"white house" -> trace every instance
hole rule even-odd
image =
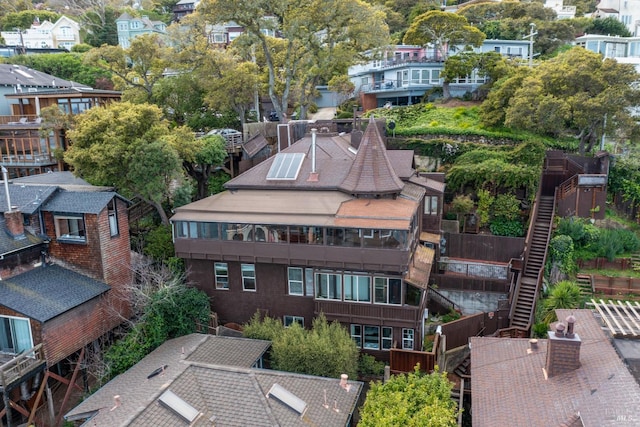
[[[546,0],[544,5],[546,9],[547,8],[553,9],[556,13],[558,20],[563,19],[571,19],[575,18],[576,6],[564,5],[562,0]]]
[[[4,39],[7,46],[21,46],[25,48],[63,48],[69,50],[75,45],[81,43],[80,32],[80,25],[75,21],[65,16],[61,16],[54,24],[47,20],[41,23],[37,21],[33,23],[29,29],[18,31],[2,31],[0,34]]]
[[[593,35],[586,35],[576,38],[575,45],[584,47],[588,50],[602,54],[606,58],[612,58],[621,63],[633,64],[640,73],[640,36],[630,37],[626,37],[599,35]]]
[[[360,64],[350,67],[348,71],[349,78],[355,84],[355,94],[361,99],[363,108],[368,109],[377,108],[388,104],[395,105],[408,105],[419,103],[428,91],[442,86],[443,80],[440,76],[441,72],[444,67],[444,61],[434,49],[411,45],[396,45],[384,53],[380,59],[376,59],[364,64]],[[485,40],[481,47],[474,49],[477,53],[494,51],[515,60],[525,60],[529,54],[529,40]],[[485,83],[485,77],[473,71],[472,75],[457,79],[449,85],[452,96],[462,96],[466,93],[471,93],[481,85]],[[451,48],[448,55],[456,55],[460,49]]]
[[[626,26],[633,36],[640,36],[640,0],[600,0],[596,6],[596,10],[592,16],[596,18],[600,18],[613,17],[621,22]]]

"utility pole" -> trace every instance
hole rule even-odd
[[[534,23],[530,23],[530,33],[522,38],[525,39],[529,39],[529,62],[528,64],[530,68],[533,66],[533,49],[534,37],[538,34],[535,30],[536,26]]]
[[[22,29],[18,28],[14,28],[14,30],[18,32],[20,40],[20,49],[19,49],[21,54],[26,54],[26,51],[24,43]]]

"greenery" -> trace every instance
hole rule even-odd
[[[558,265],[561,272],[562,272],[568,275],[574,274],[577,270],[577,265],[575,259],[574,242],[570,236],[558,234],[550,240],[549,249],[549,256],[548,265]]]
[[[377,361],[374,356],[364,353],[360,353],[358,361],[358,372],[360,376],[380,376],[384,374],[385,363],[381,361]]]
[[[175,275],[166,282],[162,284],[149,295],[141,317],[123,338],[115,342],[104,354],[104,361],[106,365],[106,380],[124,372],[138,362],[165,341],[169,339],[195,332],[197,323],[208,323],[210,310],[209,299],[205,293],[194,288],[185,286],[182,277]]]
[[[267,317],[262,318],[258,312],[252,318],[249,323],[244,325],[243,334],[249,338],[272,340],[270,355],[271,365],[274,369],[320,376],[338,378],[345,373],[351,378],[356,378],[359,365],[359,351],[347,330],[336,321],[329,324],[323,314],[315,318],[310,330],[303,329],[298,323],[294,323],[285,329],[280,320]]]
[[[451,398],[452,383],[447,379],[446,373],[440,373],[437,368],[432,374],[425,374],[419,371],[418,365],[413,373],[394,375],[384,384],[379,381],[372,383],[364,404],[360,412],[361,419],[358,425],[364,427],[420,426],[425,427],[453,427],[457,425],[458,408],[456,404]]]
[[[575,282],[569,281],[560,281],[551,287],[548,297],[540,302],[543,304],[542,322],[548,325],[549,324],[557,319],[555,312],[556,309],[579,309],[582,299],[579,286]]]
[[[490,222],[489,227],[492,234],[497,236],[518,237],[524,236],[525,231],[522,222],[515,220],[495,219]]]

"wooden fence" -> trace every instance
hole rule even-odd
[[[490,261],[508,263],[511,258],[519,258],[522,254],[524,247],[524,238],[519,238],[477,234],[444,233],[446,254],[447,257],[472,259],[478,261]]]
[[[392,374],[398,374],[410,372],[413,372],[416,365],[420,364],[420,370],[426,372],[432,372],[438,362],[438,356],[442,342],[440,334],[436,334],[434,340],[433,348],[431,352],[427,352],[411,350],[407,350],[392,348],[390,351],[390,370]]]
[[[611,277],[607,276],[591,275],[592,288],[596,293],[600,292],[607,295],[628,294],[640,295],[640,278],[620,277]]]
[[[494,311],[492,314],[486,313],[479,313],[474,315],[466,316],[457,320],[442,325],[442,333],[445,337],[446,347],[443,351],[448,351],[452,349],[466,345],[469,341],[469,337],[491,335],[498,329],[498,316]]]

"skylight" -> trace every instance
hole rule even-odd
[[[268,398],[272,396],[303,416],[307,408],[307,403],[283,387],[276,383],[274,383],[269,391],[266,396]]]
[[[192,406],[181,398],[169,390],[167,390],[158,398],[159,402],[168,408],[187,421],[187,422],[191,423],[200,415],[199,411]]]
[[[23,76],[30,79],[31,79],[35,78],[30,74],[20,69],[16,69],[15,72],[22,75]]]
[[[267,180],[295,180],[300,170],[304,157],[304,153],[277,153],[267,175]]]

